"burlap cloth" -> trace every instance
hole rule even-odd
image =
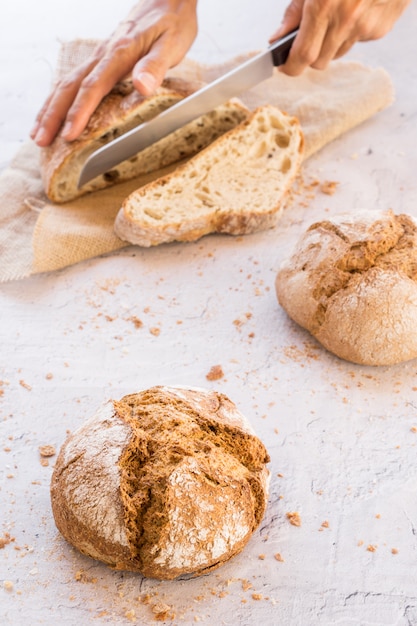
[[[124,197],[134,189],[164,172],[160,171],[146,178],[139,178],[86,196],[63,205],[52,205],[44,195],[38,167],[39,149],[32,143],[26,143],[18,153],[9,166],[0,176],[0,282],[19,279],[35,274],[59,269],[87,259],[117,250],[128,245],[117,238],[113,231],[113,221]],[[278,72],[273,77],[239,97],[252,109],[261,104],[270,103],[299,118],[304,132],[307,158],[331,141],[392,103],[394,95],[391,79],[383,69],[367,67],[355,62],[336,61],[325,72],[308,70],[301,77],[290,78]],[[203,66],[188,59],[170,73],[209,82],[243,60],[241,56],[221,65]],[[89,40],[76,40],[62,44],[56,74],[59,78],[86,57],[96,42]]]

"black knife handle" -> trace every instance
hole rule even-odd
[[[287,59],[294,40],[298,32],[298,28],[294,30],[272,44],[271,43],[270,49],[272,54],[274,67],[277,67],[285,63]]]

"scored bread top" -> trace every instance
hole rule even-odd
[[[81,551],[116,568],[138,571],[145,575],[170,580],[182,574],[198,574],[218,566],[243,548],[264,515],[268,494],[269,473],[266,467],[269,457],[266,449],[233,403],[224,394],[200,389],[157,386],[109,403],[80,429],[68,438],[59,455],[51,483],[52,506],[57,527],[66,539]]]
[[[121,207],[115,222],[115,232],[123,240],[142,246],[150,246],[173,241],[194,241],[209,233],[247,234],[273,226],[283,206],[283,202],[300,167],[303,149],[303,137],[298,120],[287,115],[271,105],[260,107],[238,126],[226,133],[173,172],[142,187],[130,194]]]

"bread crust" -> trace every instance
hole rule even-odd
[[[224,394],[200,389],[158,386],[106,404],[77,431],[70,435],[60,451],[51,481],[51,502],[56,525],[66,540],[82,552],[115,568],[140,572],[144,575],[160,579],[172,579],[185,574],[199,575],[222,564],[243,549],[264,515],[268,496],[269,472],[267,468],[269,457],[265,448],[236,406]]]
[[[327,349],[343,359],[364,365],[390,365],[417,358],[417,224],[410,215],[397,215],[391,211],[359,211],[312,224],[300,239],[291,257],[283,263],[277,274],[275,285],[278,301],[292,319],[305,328]]]

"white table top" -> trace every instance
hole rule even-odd
[[[172,607],[172,624],[288,625],[342,624],[417,625],[417,462],[417,362],[379,368],[356,366],[333,357],[286,317],[275,299],[274,282],[277,269],[306,225],[326,215],[357,208],[388,208],[417,215],[417,81],[416,56],[417,4],[415,0],[393,30],[381,41],[357,45],[348,57],[373,66],[383,66],[391,75],[397,95],[394,105],[330,145],[305,164],[305,177],[340,182],[333,197],[319,192],[305,202],[295,202],[274,230],[242,238],[211,236],[192,244],[176,244],[149,250],[131,248],[68,269],[0,286],[0,539],[14,538],[0,550],[0,624],[150,624],[155,618],[152,607],[158,600]],[[271,454],[271,499],[264,521],[242,553],[212,574],[189,581],[159,582],[128,573],[117,573],[77,553],[58,535],[50,510],[49,483],[55,456],[42,466],[38,447],[47,444],[59,449],[68,431],[77,428],[103,401],[156,384],[178,384],[214,388],[227,394],[247,416]],[[47,92],[61,39],[105,36],[127,12],[132,3],[26,1],[13,0],[0,19],[0,168],[4,168],[26,139],[35,115]],[[190,56],[212,63],[262,46],[279,21],[285,3],[203,0],[200,4],[200,34]],[[221,365],[225,376],[215,382],[205,377],[213,365]],[[285,513],[297,511],[301,518],[301,526],[290,525]],[[143,321],[142,329],[134,327],[134,315]]]

